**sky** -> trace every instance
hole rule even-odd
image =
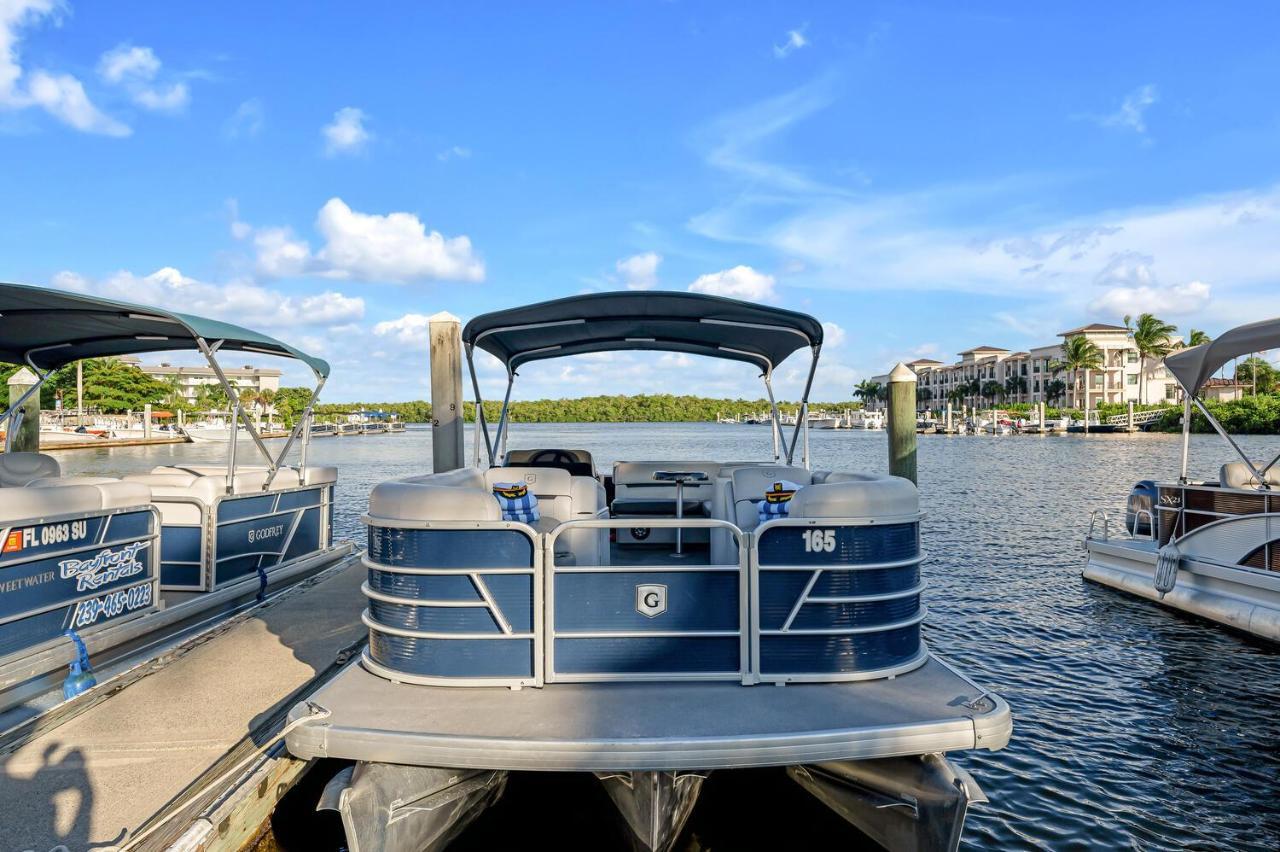
[[[855,382],[918,356],[947,360],[977,344],[1030,349],[1077,325],[1151,311],[1181,328],[1211,332],[1280,313],[1280,8],[1273,4],[1027,4],[724,2],[278,4],[0,1],[0,280],[77,290],[226,319],[276,336],[332,362],[327,401],[386,401],[427,398],[426,317],[445,310],[461,318],[550,298],[624,288],[711,292],[813,313],[828,328],[814,398],[847,399]],[[749,366],[674,355],[615,353],[541,362],[522,368],[516,399],[657,391],[758,398],[763,387]],[[808,364],[797,354],[774,377],[781,396],[796,398]],[[479,365],[487,397],[501,395],[503,371],[489,358]]]

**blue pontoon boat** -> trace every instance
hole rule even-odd
[[[603,782],[639,849],[666,850],[676,842],[709,772],[775,766],[890,849],[955,850],[969,803],[983,798],[974,780],[944,757],[951,750],[1002,748],[1012,732],[1009,706],[932,654],[920,636],[924,611],[919,497],[911,481],[879,474],[809,468],[806,403],[822,343],[822,325],[807,314],[689,293],[608,293],[569,298],[475,317],[462,332],[481,421],[485,464],[378,484],[369,497],[365,622],[370,640],[364,655],[295,709],[288,745],[294,756],[357,761],[331,781],[321,804],[340,812],[352,850],[442,849],[471,818],[501,794],[509,771],[592,772]],[[582,449],[541,447],[508,450],[510,392],[518,370],[536,360],[618,350],[654,350],[728,359],[759,368],[771,401],[771,449],[758,461],[693,459],[674,446],[666,458],[619,461],[603,472]],[[800,417],[787,435],[773,399],[772,377],[779,363],[801,349],[812,354]],[[506,396],[493,433],[484,419],[474,358],[477,349],[495,356],[507,370]]]
[[[56,458],[36,452],[6,452],[0,456],[0,710],[0,723],[43,710],[51,689],[73,695],[94,684],[92,668],[119,661],[168,637],[223,616],[272,590],[328,567],[350,552],[350,545],[333,546],[332,521],[335,468],[306,465],[310,412],[329,372],[326,363],[265,335],[213,320],[60,291],[0,284],[0,360],[26,365],[37,374],[37,383],[5,413],[10,444],[21,427],[25,403],[58,368],[81,359],[183,349],[202,352],[231,400],[238,398],[214,356],[229,349],[297,359],[312,369],[318,383],[301,419],[276,453],[265,444],[247,413],[237,405],[235,417],[263,459],[259,466],[241,464],[236,440],[230,440],[226,465],[173,465],[121,477],[63,476]],[[284,462],[297,447],[300,459],[292,467]]]

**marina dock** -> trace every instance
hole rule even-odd
[[[155,827],[135,849],[166,848],[208,809],[224,801],[241,773],[217,778],[268,741],[290,707],[319,684],[347,650],[362,641],[367,631],[361,623],[363,568],[353,557],[186,642],[155,660],[123,673],[81,698],[89,700],[60,724],[48,718],[4,734],[0,744],[0,814],[0,849],[96,848],[122,845]],[[263,820],[288,783],[272,785]],[[233,820],[225,824],[255,833],[260,825],[246,826]],[[212,791],[211,802],[199,794]]]

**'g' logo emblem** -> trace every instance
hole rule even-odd
[[[666,611],[667,607],[667,586],[659,584],[641,584],[636,586],[636,610],[647,617],[654,618]]]

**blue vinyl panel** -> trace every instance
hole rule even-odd
[[[647,638],[556,638],[555,643],[555,671],[559,674],[733,673],[740,670],[739,638],[735,637],[692,638],[676,637],[651,637]]]
[[[820,521],[814,527],[784,526],[763,530],[758,544],[759,562],[760,566],[775,565],[851,565],[898,561],[912,558],[918,555],[917,523],[850,526],[834,525],[825,528]],[[804,533],[812,529],[834,531],[836,543],[834,550],[813,552],[806,550]]]
[[[810,594],[816,597],[830,597],[872,595],[905,591],[918,585],[920,581],[920,571],[918,563],[896,568],[840,571],[835,569],[824,570]]]
[[[369,654],[374,661],[389,668],[412,675],[442,677],[495,677],[528,678],[533,676],[533,641],[526,639],[474,640],[452,639],[446,640],[424,639],[396,636],[370,630]]]
[[[82,601],[66,604],[42,613],[0,625],[0,657],[31,647],[57,637],[68,629],[75,629],[83,634],[93,632],[117,620],[154,609],[155,605],[153,583],[149,581],[130,587],[116,588],[96,594]]]
[[[381,624],[405,629],[433,632],[480,633],[500,635],[502,631],[488,609],[483,607],[430,607],[391,603],[374,599],[369,599],[369,611],[371,618]]]
[[[466,569],[497,567],[531,567],[533,563],[533,541],[519,530],[428,530],[370,526],[369,531],[369,558],[373,562],[391,567],[451,568]]]
[[[302,508],[317,507],[321,506],[323,488],[319,487],[278,493],[279,501],[277,508],[281,511]]]
[[[161,543],[161,587],[188,588],[198,587],[202,581],[203,565],[201,557],[201,541],[203,537],[203,526],[162,526]]]
[[[718,571],[714,572],[662,572],[590,573],[568,572],[555,574],[554,583],[555,626],[557,631],[674,631],[678,630],[721,631],[739,629],[739,572]],[[658,584],[667,586],[667,610],[652,618],[637,611],[637,585]]]
[[[865,672],[903,664],[915,657],[920,651],[920,624],[874,633],[825,636],[817,635],[761,636],[759,669],[765,674],[835,674]]]
[[[481,575],[495,602],[515,632],[533,632],[533,591],[534,577],[530,574]]]
[[[267,493],[244,496],[231,496],[225,497],[218,503],[217,510],[218,520],[222,522],[271,513],[275,504],[277,495],[273,493]]]
[[[911,595],[903,598],[881,601],[849,603],[805,603],[792,624],[792,629],[835,629],[876,626],[906,621],[919,613],[919,595]]]
[[[464,574],[454,575],[429,575],[407,574],[370,568],[368,572],[369,586],[373,591],[392,596],[422,600],[481,601],[482,597],[468,576]]]

